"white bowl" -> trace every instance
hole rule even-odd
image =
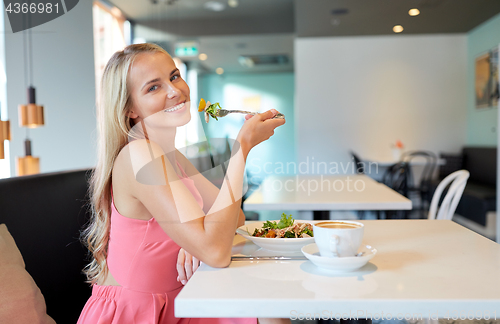
[[[256,228],[261,229],[265,221],[258,221],[239,227],[236,231],[238,234],[246,238],[251,241],[258,246],[265,249],[277,252],[281,252],[285,253],[290,252],[300,252],[302,247],[306,245],[314,242],[314,237],[306,238],[275,238],[255,237],[251,235]],[[314,221],[306,220],[295,220],[295,223],[309,223],[313,225]],[[276,222],[280,222],[277,219]]]

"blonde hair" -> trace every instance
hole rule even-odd
[[[111,178],[113,165],[118,154],[127,143],[130,129],[133,125],[127,113],[131,106],[132,101],[127,84],[130,68],[138,55],[144,53],[163,53],[170,56],[166,51],[157,45],[146,43],[127,46],[124,50],[114,53],[108,62],[102,76],[99,100],[97,106],[97,153],[98,161],[90,179],[90,186],[89,191],[92,214],[89,224],[82,233],[82,241],[87,247],[92,257],[92,261],[85,267],[83,271],[87,277],[87,282],[94,285],[107,271],[106,261],[109,237],[111,208]]]

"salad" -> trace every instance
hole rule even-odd
[[[263,224],[262,229],[256,229],[252,235],[252,236],[256,237],[275,238],[304,238],[313,237],[313,229],[311,224],[307,223],[294,223],[295,221],[292,217],[292,215],[287,216],[285,213],[283,213],[279,222],[273,221],[267,221]]]
[[[198,112],[200,112],[204,111],[205,113],[205,120],[207,124],[209,121],[209,117],[216,118],[214,119],[218,120],[217,115],[217,111],[222,108],[221,107],[219,103],[210,104],[210,100],[206,102],[202,97],[201,99],[198,108]]]

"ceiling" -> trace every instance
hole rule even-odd
[[[402,34],[462,33],[467,32],[500,12],[500,1],[496,0],[313,0],[295,0],[295,24],[297,36],[301,37],[322,36],[349,36],[394,34],[392,28],[396,25],[401,25],[405,28]],[[420,9],[420,15],[412,18],[407,12],[414,7]],[[335,14],[334,10],[347,9],[347,14]]]
[[[129,0],[111,0],[117,6],[126,14],[138,21],[150,20],[153,16],[160,16],[167,19],[178,18],[182,19],[215,18],[221,19],[239,17],[253,17],[261,15],[265,13],[269,15],[278,15],[284,11],[291,14],[293,11],[293,0],[241,0],[237,1],[238,5],[235,7],[230,7],[227,0]],[[218,12],[206,9],[205,6],[209,2],[218,2],[224,9]]]
[[[395,35],[391,28],[396,25],[403,25],[404,31],[399,35],[412,34],[466,33],[500,12],[500,0],[236,0],[238,6],[232,7],[227,3],[234,0],[111,0],[111,3],[121,9],[124,15],[140,26],[136,35],[148,40],[171,45],[176,40],[198,40],[200,51],[207,54],[208,59],[202,62],[195,58],[187,60],[207,71],[211,71],[220,66],[227,72],[260,72],[293,71],[293,38],[300,37]],[[289,64],[255,66],[249,69],[238,64],[238,56],[248,54],[287,54],[290,58]],[[410,17],[407,11],[412,8],[419,8],[420,16]],[[225,7],[220,11],[209,10],[205,7],[210,1],[212,6]]]

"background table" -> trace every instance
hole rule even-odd
[[[243,207],[245,211],[274,210],[314,210],[314,219],[329,219],[329,210],[408,210],[412,208],[412,201],[384,185],[365,175],[344,175],[340,176],[324,175],[298,175],[296,176],[271,176],[265,179],[259,188],[250,195],[245,201]]]
[[[500,245],[477,234],[451,221],[439,220],[372,220],[362,221],[365,225],[364,243],[370,244],[378,250],[377,254],[367,265],[355,272],[342,274],[332,274],[316,267],[309,261],[233,261],[228,268],[215,269],[202,264],[175,300],[175,314],[179,317],[277,317],[287,318],[309,315],[357,315],[361,318],[374,318],[391,314],[394,318],[399,314],[416,319],[419,313],[423,318],[433,317],[438,318],[464,316],[483,317],[489,312],[490,317],[500,317]],[[235,250],[251,243],[236,235]]]

